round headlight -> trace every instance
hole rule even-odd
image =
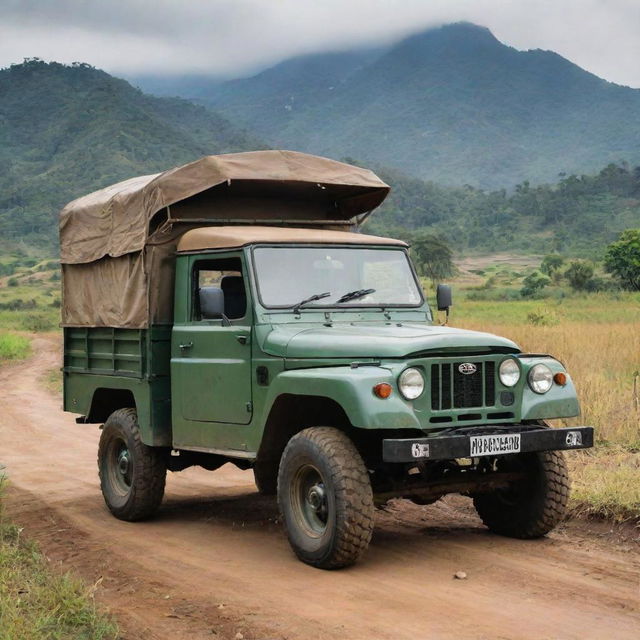
[[[536,364],[529,370],[528,379],[529,385],[534,392],[541,394],[543,394],[549,391],[553,382],[553,374],[549,367],[543,364]]]
[[[414,368],[408,368],[401,373],[398,379],[398,386],[400,391],[405,398],[409,400],[413,400],[419,397],[424,390],[425,384],[424,378],[418,369]]]
[[[506,359],[499,365],[499,377],[502,384],[507,387],[512,387],[516,385],[520,378],[520,369],[517,363],[514,359]]]

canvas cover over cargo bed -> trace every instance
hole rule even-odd
[[[172,323],[174,255],[178,239],[187,230],[208,225],[259,224],[348,229],[356,217],[377,207],[387,195],[390,188],[369,170],[319,157],[292,151],[258,151],[205,157],[192,163],[157,174],[133,178],[82,197],[66,205],[60,215],[60,237],[63,278],[62,326],[93,326],[145,328],[152,324]]]

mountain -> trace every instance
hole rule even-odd
[[[273,145],[336,157],[353,156],[369,164],[393,167],[420,178],[452,185],[468,184],[485,188],[510,187],[525,180],[537,183],[555,181],[559,173],[590,173],[611,162],[640,162],[640,91],[606,82],[551,51],[519,51],[498,41],[488,29],[463,22],[416,34],[383,51],[321,54],[288,60],[253,77],[215,84],[198,94],[198,99],[259,134]]]
[[[258,99],[274,100],[269,111],[277,113],[281,110],[283,97],[286,112],[289,107],[313,104],[326,90],[330,91],[343,82],[351,75],[377,59],[387,49],[381,48],[365,48],[344,52],[333,52],[303,55],[288,59],[249,78],[233,79],[201,74],[171,75],[154,74],[130,75],[126,79],[145,92],[159,96],[178,96],[206,104],[211,102],[213,96],[225,95],[237,102],[242,112]]]
[[[33,59],[0,71],[0,239],[5,242],[19,239],[56,245],[57,213],[66,202],[83,194],[132,176],[152,173],[191,161],[203,155],[266,148],[264,143],[232,125],[229,121],[205,108],[177,98],[159,98],[146,95],[125,82],[84,64],[68,66]]]
[[[265,144],[212,111],[177,98],[159,98],[146,95],[125,82],[84,64],[68,66],[32,60],[0,71],[0,251],[23,243],[45,247],[50,256],[57,250],[57,213],[63,204],[80,195],[128,177],[159,171],[208,154],[263,148]],[[502,189],[488,191],[469,186],[447,186],[411,176],[402,171],[335,154],[334,158],[371,167],[393,188],[388,199],[365,226],[365,231],[408,238],[422,231],[443,236],[457,253],[470,250],[489,252],[504,250],[547,253],[554,248],[572,254],[598,256],[623,228],[640,227],[640,168],[613,163],[592,176],[565,175],[558,184],[533,186],[525,180],[513,192]],[[357,57],[335,54],[330,65],[320,58],[302,59],[284,65],[277,74],[283,92],[296,91],[293,104],[310,104],[322,93],[320,85],[337,88],[349,82],[368,65],[377,63]],[[266,71],[262,81],[265,95],[273,82]],[[307,74],[311,64],[317,73]]]
[[[145,93],[160,97],[182,97],[194,101],[210,95],[217,87],[230,79],[229,77],[220,77],[207,74],[177,74],[165,75],[161,73],[153,74],[123,74],[122,78]]]

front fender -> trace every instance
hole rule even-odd
[[[395,373],[386,368],[377,366],[360,366],[356,368],[346,367],[333,367],[290,370],[281,373],[272,381],[265,404],[263,424],[265,424],[272,406],[280,395],[287,394],[326,397],[332,399],[341,406],[353,426],[361,428],[377,429],[396,428],[421,428],[410,403],[404,400],[397,390]],[[382,399],[373,394],[373,387],[380,382],[390,383],[394,391],[389,398]]]
[[[521,419],[525,420],[538,419],[549,419],[573,417],[580,415],[580,408],[575,387],[571,378],[562,364],[553,358],[531,357],[533,358],[520,358],[523,365],[525,381],[523,388],[522,397]],[[537,394],[526,384],[526,377],[531,367],[540,362],[547,365],[554,374],[560,372],[567,374],[567,384],[562,387],[555,384],[546,394]]]

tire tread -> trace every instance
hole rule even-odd
[[[336,516],[336,532],[333,548],[329,556],[318,561],[312,561],[302,558],[305,562],[326,569],[335,569],[354,564],[368,548],[372,535],[374,523],[374,506],[371,485],[367,470],[354,444],[344,432],[332,427],[312,427],[301,431],[292,438],[284,451],[278,479],[279,485],[282,481],[283,464],[287,464],[287,458],[296,447],[296,443],[304,439],[314,445],[326,455],[331,472],[331,479],[337,495],[342,499],[336,501],[341,507]]]
[[[474,496],[474,506],[484,524],[493,531],[506,536],[524,539],[531,539],[545,536],[564,519],[570,492],[570,481],[565,458],[560,450],[537,453],[541,486],[529,504],[521,504],[516,512],[505,508],[492,494],[482,494]]]
[[[108,508],[117,518],[128,521],[137,521],[151,517],[157,510],[163,499],[166,480],[166,466],[161,454],[158,450],[143,444],[137,418],[137,411],[131,407],[117,410],[111,414],[105,423],[99,445],[98,456],[98,466],[102,492]],[[124,506],[119,508],[111,504],[104,488],[107,479],[103,477],[103,471],[101,462],[106,454],[109,438],[109,428],[114,424],[133,440],[134,455],[139,462],[139,467],[134,476],[131,495]]]

